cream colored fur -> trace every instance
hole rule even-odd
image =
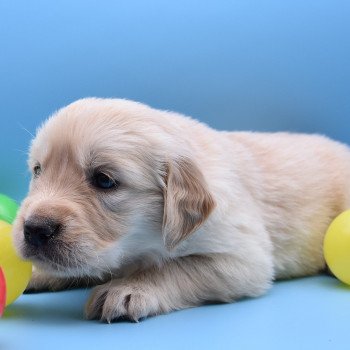
[[[29,194],[23,203],[14,227],[15,245],[22,256],[33,260],[37,267],[30,286],[31,290],[67,288],[71,285],[105,283],[95,287],[86,309],[87,317],[110,321],[123,315],[135,320],[147,316],[198,305],[207,301],[231,301],[244,297],[258,296],[266,292],[274,279],[311,275],[325,269],[322,247],[325,231],[333,218],[350,205],[350,152],[346,146],[322,136],[281,133],[220,132],[194,120],[175,113],[153,109],[145,105],[125,100],[89,98],[77,101],[54,114],[39,130],[31,146],[29,164],[31,168],[38,164],[42,167],[41,174],[32,180]],[[62,225],[62,230],[46,248],[34,252],[23,239],[23,224],[33,215],[58,220]],[[121,183],[118,189],[99,191],[89,183],[89,175],[96,167]]]

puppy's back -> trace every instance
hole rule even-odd
[[[340,143],[329,139],[323,136],[285,133],[262,133],[238,132],[228,134],[229,138],[243,145],[251,153],[254,160],[254,164],[259,170],[259,191],[256,195],[257,202],[260,206],[265,225],[272,239],[274,247],[276,274],[278,278],[290,277],[314,273],[323,268],[325,264],[322,251],[323,239],[326,230],[332,219],[344,210],[350,207],[350,151],[348,147]]]

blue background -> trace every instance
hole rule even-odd
[[[243,300],[233,304],[211,305],[184,310],[146,319],[137,324],[123,321],[109,325],[83,320],[83,306],[90,293],[84,290],[46,294],[24,295],[8,308],[0,322],[0,350],[88,350],[92,349],[125,350],[218,350],[275,350],[337,350],[349,348],[349,315],[350,311],[349,300],[350,290],[329,277],[318,276],[297,280],[278,282],[268,294],[260,298]]]
[[[346,142],[350,140],[349,122],[350,112],[350,2],[337,0],[250,0],[230,1],[178,0],[174,1],[146,0],[66,0],[54,1],[42,0],[24,1],[0,1],[0,116],[1,120],[0,155],[0,191],[19,200],[25,196],[29,176],[26,167],[26,154],[30,139],[36,128],[52,112],[75,99],[90,96],[131,98],[161,108],[174,110],[193,116],[219,129],[282,130],[318,132]]]
[[[0,3],[0,192],[20,200],[25,196],[29,177],[26,167],[26,154],[31,137],[38,125],[55,110],[76,99],[88,96],[132,98],[159,108],[170,109],[193,116],[219,129],[275,131],[284,130],[322,133],[345,142],[350,142],[350,3],[346,0],[226,0],[175,0],[171,1],[149,0],[59,0],[8,0]],[[230,348],[241,349],[336,349],[348,347],[350,303],[349,290],[330,277],[319,277],[277,283],[267,296],[227,305],[212,305],[148,319],[138,324],[123,322],[107,325],[82,320],[82,310],[89,291],[80,291],[22,296],[8,308],[0,322],[0,350],[81,348],[176,349]]]

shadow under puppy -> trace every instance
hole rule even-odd
[[[109,322],[119,317],[134,319],[194,306],[207,301],[229,302],[244,297],[256,297],[266,292],[274,279],[310,275],[325,269],[322,247],[324,234],[331,220],[350,205],[350,152],[346,146],[321,136],[281,133],[220,132],[189,118],[170,112],[156,110],[142,104],[126,100],[89,98],[77,101],[57,112],[42,125],[31,145],[29,163],[33,175],[28,196],[23,202],[14,226],[14,241],[20,256],[33,261],[36,266],[29,289],[36,292],[45,289],[59,290],[74,285],[97,284],[86,307],[86,314],[89,319],[101,319]]]

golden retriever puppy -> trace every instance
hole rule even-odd
[[[109,322],[120,317],[127,317],[133,320],[201,304],[208,301],[230,302],[239,298],[260,296],[269,289],[273,280],[314,274],[326,268],[322,248],[324,233],[333,218],[350,206],[350,152],[346,146],[321,136],[283,133],[221,132],[182,115],[153,109],[145,105],[125,100],[88,98],[75,102],[57,112],[42,125],[31,145],[29,163],[33,175],[28,196],[23,202],[14,226],[14,240],[20,256],[33,261],[36,267],[29,290],[60,289],[75,285],[97,284],[86,307],[86,314],[89,319],[100,319]]]

